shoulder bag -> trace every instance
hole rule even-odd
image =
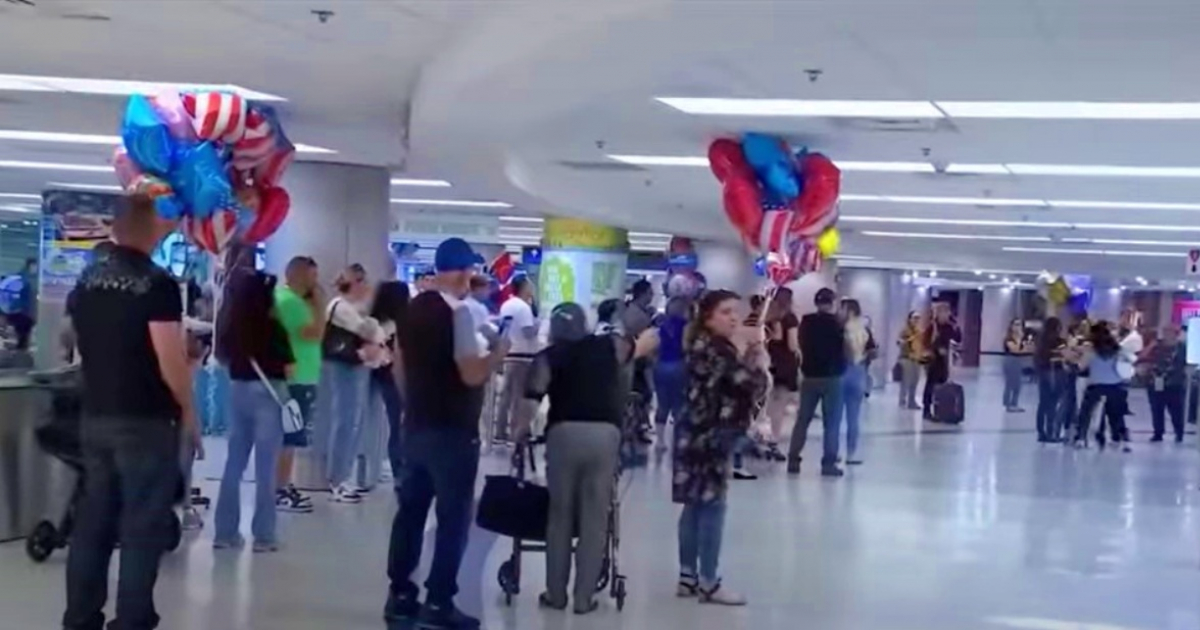
[[[280,420],[286,442],[291,435],[303,434],[306,428],[299,404],[295,399],[289,399],[284,401],[272,383],[265,375],[258,363],[252,359],[250,363],[259,378],[279,407],[280,411]]]
[[[365,341],[354,332],[341,327],[334,324],[333,316],[339,306],[344,303],[338,298],[332,305],[322,339],[322,355],[324,359],[346,364],[357,365],[363,363],[359,353]]]

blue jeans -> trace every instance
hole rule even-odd
[[[857,452],[860,435],[860,424],[861,410],[868,383],[866,365],[849,365],[841,380],[841,395],[838,407],[839,413],[844,419],[846,430],[847,459],[853,459]]]
[[[479,438],[474,430],[440,428],[426,428],[406,433],[403,472],[398,491],[399,507],[392,526],[388,563],[388,572],[392,596],[415,595],[419,592],[411,578],[420,561],[428,513],[436,498],[437,529],[433,558],[425,585],[427,592],[426,603],[438,606],[450,605],[458,590],[457,576],[468,539],[473,509],[475,482],[479,461]]]
[[[667,424],[668,418],[674,418],[677,422],[681,419],[686,398],[686,365],[681,361],[674,362],[659,362],[654,369],[654,383],[657,400],[657,406],[655,416],[655,423],[660,426]]]
[[[788,456],[790,462],[798,462],[807,440],[807,432],[819,403],[822,407],[823,445],[822,468],[835,467],[838,456],[840,431],[842,385],[840,376],[823,378],[804,378],[800,384],[800,401],[797,422],[794,428],[790,442]]]
[[[216,510],[214,540],[218,542],[232,542],[238,538],[241,501],[240,485],[252,451],[255,457],[255,507],[251,529],[255,541],[261,543],[277,543],[275,491],[276,463],[283,444],[283,432],[280,416],[280,408],[263,383],[256,379],[251,381],[232,381],[230,385],[228,451],[224,473],[220,485]],[[274,383],[278,390],[283,390],[284,383]]]
[[[1006,409],[1014,409],[1019,407],[1019,401],[1022,384],[1022,368],[1024,364],[1024,357],[1017,355],[1005,355],[1003,361],[1004,388],[1003,393],[1003,404]]]
[[[1062,394],[1062,373],[1056,369],[1043,369],[1038,372],[1038,387],[1039,397],[1036,415],[1037,430],[1039,442],[1059,438],[1060,429],[1058,425],[1059,417],[1059,405]]]
[[[693,503],[685,504],[679,518],[678,529],[680,576],[697,577],[702,588],[710,589],[719,582],[718,568],[727,504],[723,501],[714,501],[707,503]]]
[[[326,474],[331,487],[350,483],[359,449],[361,439],[364,413],[368,397],[369,383],[369,370],[361,365],[354,365],[333,361],[324,361],[322,367],[321,388],[317,398],[319,413],[323,422]]]
[[[396,382],[389,372],[385,373],[377,372],[373,373],[371,380],[371,396],[373,404],[377,401],[381,402],[387,422],[388,434],[386,448],[394,483],[398,486],[402,471],[403,453],[403,399]]]

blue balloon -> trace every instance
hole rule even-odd
[[[250,209],[239,203],[236,203],[233,208],[237,222],[236,233],[239,235],[245,234],[251,227],[256,219],[256,214]]]
[[[172,174],[170,181],[173,189],[189,210],[189,214],[195,218],[202,220],[212,215],[215,211],[231,206],[234,201],[232,186],[225,165],[216,147],[210,142],[205,142],[183,150],[179,157],[178,166]]]
[[[742,146],[747,162],[754,171],[766,191],[770,192],[786,203],[796,198],[800,192],[800,183],[796,175],[790,153],[779,138],[757,133],[748,133],[743,137]]]
[[[754,263],[754,272],[756,276],[761,277],[765,277],[767,272],[766,271],[766,263],[765,256],[759,256]]]
[[[144,172],[161,177],[166,177],[171,172],[177,147],[176,141],[171,135],[168,127],[145,97],[135,94],[129,100],[121,128],[121,135],[126,151],[133,162]]]
[[[162,195],[155,198],[154,202],[157,213],[161,218],[173,221],[179,219],[183,216],[185,209],[181,201],[174,195]]]

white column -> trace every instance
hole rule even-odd
[[[708,289],[729,289],[745,295],[761,291],[766,285],[764,279],[757,277],[754,272],[754,259],[742,245],[708,241],[695,241],[694,246],[698,261],[698,271],[706,277]]]
[[[981,317],[981,352],[1001,352],[1007,333],[1008,323],[1016,315],[1015,300],[1017,292],[1008,287],[993,287],[989,286],[983,290],[983,303]]]
[[[296,162],[288,170],[282,183],[290,195],[292,203],[289,215],[281,227],[266,243],[266,267],[269,272],[282,276],[288,260],[297,255],[312,256],[318,263],[323,283],[331,281],[346,265],[357,262],[365,267],[372,282],[396,277],[388,241],[390,225],[389,205],[390,179],[387,169],[377,167],[307,162]]]

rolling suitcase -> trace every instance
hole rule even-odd
[[[934,391],[932,415],[935,422],[950,424],[958,424],[963,421],[965,413],[964,391],[961,385],[950,381],[936,387]]]

